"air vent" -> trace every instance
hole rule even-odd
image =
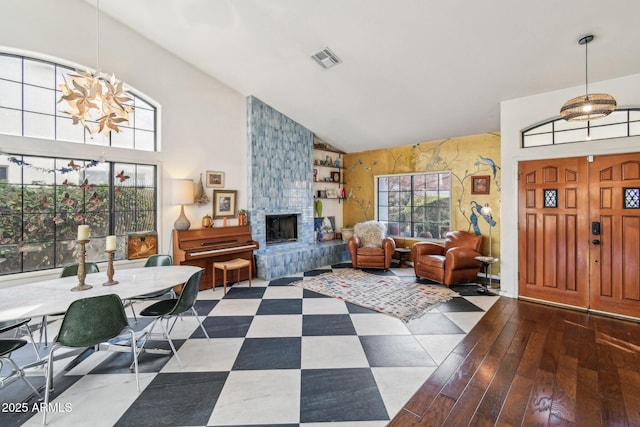
[[[311,57],[320,64],[323,68],[327,69],[342,62],[342,60],[335,55],[329,48],[326,48],[312,55]]]

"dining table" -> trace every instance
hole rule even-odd
[[[80,291],[71,291],[79,282],[78,276],[73,276],[36,281],[30,283],[0,288],[0,322],[18,319],[29,318],[66,312],[72,302],[80,299],[110,294],[116,294],[123,300],[150,293],[168,289],[186,282],[200,267],[181,265],[171,265],[173,266],[145,267],[116,270],[112,279],[119,282],[114,285],[104,286],[108,281],[107,272],[94,273],[86,275],[85,284],[93,286],[89,289]]]

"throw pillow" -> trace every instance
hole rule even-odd
[[[386,229],[385,224],[377,221],[368,221],[363,223],[359,223],[354,226],[354,234],[360,239],[362,247],[375,247],[379,248],[382,247],[382,241],[385,237],[386,233]]]

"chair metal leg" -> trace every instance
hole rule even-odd
[[[50,391],[52,387],[53,379],[53,353],[57,346],[58,345],[54,344],[51,349],[49,353],[49,357],[47,363],[45,390],[44,404],[42,409],[43,413],[43,425],[46,425],[47,409],[50,397]]]
[[[38,347],[36,344],[31,330],[28,325],[25,325],[26,328],[32,344],[35,354],[36,352],[37,361],[41,361],[41,357],[39,353]]]
[[[0,389],[8,385],[12,382],[16,380],[21,379],[32,389],[38,398],[41,398],[41,394],[26,378],[24,370],[17,365],[11,358],[7,357],[0,357],[0,369],[4,366],[3,360],[7,362],[11,365],[12,373],[8,377],[0,380]],[[7,381],[8,378],[15,375],[15,379],[11,381]]]
[[[210,338],[202,323],[199,318],[197,312],[193,306],[192,305],[191,310],[192,312],[199,324],[207,340],[210,340]]]
[[[134,318],[134,321],[137,322],[137,318],[133,305],[133,301],[129,300],[129,304]]]
[[[162,322],[160,322],[160,324],[164,331],[165,335],[166,338],[181,368],[183,365],[180,358],[177,353],[177,351],[172,341],[166,328]]]
[[[138,393],[140,392],[139,377],[138,361],[137,354],[138,356],[137,348],[135,332],[132,328],[128,328],[131,335],[131,348],[133,360],[134,368],[135,366],[135,371],[136,385]]]

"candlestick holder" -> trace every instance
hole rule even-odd
[[[86,272],[86,245],[90,240],[86,240],[76,240],[76,243],[80,246],[80,250],[77,276],[79,281],[78,285],[72,288],[71,291],[82,291],[90,289],[94,286],[85,284]]]
[[[114,268],[113,263],[115,250],[107,250],[108,256],[107,276],[108,280],[107,282],[103,283],[103,286],[109,286],[114,285],[120,283],[117,281],[113,280],[114,272]]]

